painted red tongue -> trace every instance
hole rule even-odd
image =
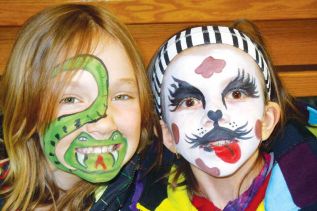
[[[106,164],[104,162],[103,158],[101,154],[99,154],[96,160],[95,165],[96,170],[98,166],[101,165],[103,169],[104,170],[108,169],[106,168]]]
[[[241,155],[241,151],[239,146],[237,142],[235,141],[234,141],[230,143],[230,144],[222,146],[217,146],[211,145],[211,147],[215,152],[218,157],[225,162],[230,163],[235,163],[240,159]]]

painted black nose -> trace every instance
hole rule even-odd
[[[208,118],[215,122],[216,122],[220,121],[218,120],[222,118],[222,112],[219,110],[215,111],[210,110],[207,114]]]

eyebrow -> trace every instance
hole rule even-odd
[[[259,97],[256,84],[255,82],[255,78],[248,73],[245,74],[245,72],[243,68],[242,71],[239,69],[238,70],[238,75],[231,81],[229,83],[222,92],[221,94],[222,96],[222,101],[226,108],[226,104],[224,99],[227,93],[228,93],[233,90],[237,89],[238,90],[244,90],[248,96],[253,98],[257,98]]]
[[[193,97],[197,99],[202,101],[203,105],[203,108],[205,108],[205,103],[206,105],[205,99],[203,94],[199,89],[192,85],[186,82],[181,80],[174,77],[172,77],[175,83],[171,84],[171,87],[175,90],[169,89],[168,92],[169,90],[169,94],[168,98],[170,102],[169,106],[173,106],[176,107],[170,111],[175,111],[179,103],[184,99],[189,97]]]
[[[111,87],[117,88],[118,87],[126,86],[138,88],[138,84],[136,79],[130,78],[120,78],[117,80],[113,83],[112,83]],[[110,89],[110,85],[109,83],[109,87]]]

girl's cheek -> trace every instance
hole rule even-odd
[[[171,126],[174,139],[175,143],[178,144],[179,142],[179,130],[178,126],[174,123],[173,122]]]
[[[255,128],[254,126],[255,130],[255,133],[256,137],[258,140],[262,140],[262,122],[259,120],[257,120],[255,124]]]

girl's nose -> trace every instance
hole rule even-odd
[[[214,111],[210,110],[209,110],[207,114],[208,118],[215,122],[218,122],[222,117],[222,112],[219,110]]]
[[[112,115],[107,115],[96,121],[95,122],[87,123],[86,128],[88,133],[91,134],[94,138],[99,139],[103,139],[107,138],[111,136],[112,132],[113,132],[118,129],[117,128],[115,121]]]
[[[211,127],[216,125],[214,124],[218,125],[218,123],[221,119],[223,115],[221,111],[222,110],[218,110],[214,111],[210,110],[203,116],[201,124],[205,127]]]

